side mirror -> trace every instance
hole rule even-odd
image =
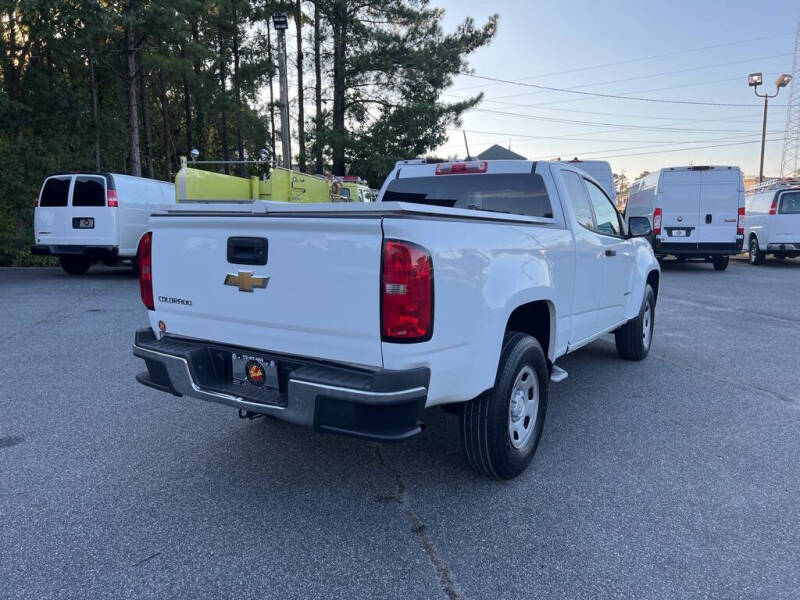
[[[652,230],[649,219],[646,217],[630,217],[628,223],[630,237],[647,237],[652,234]]]

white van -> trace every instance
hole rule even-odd
[[[582,170],[596,180],[601,186],[616,206],[617,202],[613,173],[609,162],[597,160],[581,160],[576,157],[568,161],[564,161]]]
[[[36,200],[34,218],[35,245],[30,249],[33,254],[58,256],[63,270],[71,274],[84,274],[96,260],[111,265],[127,260],[135,261],[140,238],[146,230],[148,217],[159,205],[174,204],[174,184],[149,179],[109,173],[68,173],[52,175],[46,178]]]
[[[748,245],[750,263],[756,265],[763,264],[766,254],[771,254],[778,259],[800,257],[800,184],[796,183],[789,187],[776,187],[754,194],[746,199],[745,234]]]
[[[738,254],[742,249],[745,201],[742,174],[738,166],[686,166],[664,168],[634,182],[630,189],[625,214],[626,218],[644,216],[650,219],[653,232],[652,241],[655,253],[660,258],[667,255],[676,256],[679,260],[698,259],[712,262],[716,270],[723,270],[727,268],[730,255]]]

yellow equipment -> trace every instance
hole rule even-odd
[[[181,168],[175,177],[175,186],[176,202],[250,202],[254,200],[263,200],[310,203],[358,201],[359,195],[349,198],[342,194],[342,183],[337,180],[329,180],[324,177],[310,175],[284,168],[275,167],[268,178],[262,180],[257,177],[245,178],[187,167],[186,157],[181,157]]]

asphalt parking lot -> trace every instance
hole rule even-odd
[[[147,325],[136,280],[122,270],[95,267],[86,276],[70,277],[55,269],[0,269],[0,598],[100,597],[373,598],[800,598],[800,259],[753,267],[738,259],[720,274],[706,264],[664,264],[652,352],[641,364],[620,361],[609,338],[559,360],[569,379],[553,386],[542,442],[530,470],[513,482],[490,481],[469,471],[460,451],[456,418],[438,410],[428,411],[426,432],[406,444],[385,446],[313,432],[271,420],[242,421],[233,409],[165,395],[139,386],[133,378],[144,364],[130,354],[134,329]]]

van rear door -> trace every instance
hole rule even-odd
[[[698,243],[703,244],[735,244],[737,239],[737,225],[739,202],[741,191],[741,178],[739,169],[727,168],[707,168],[700,171],[700,202],[698,220]]]
[[[700,200],[701,172],[687,169],[663,171],[659,185],[662,213],[662,241],[671,244],[688,244],[696,245],[698,241],[698,219]]]

